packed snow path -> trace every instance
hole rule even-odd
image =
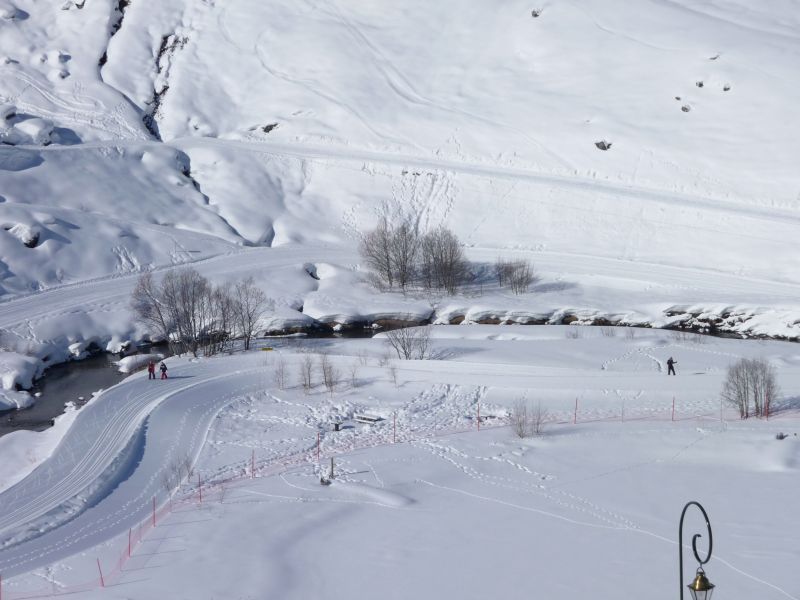
[[[183,362],[172,369],[168,380],[147,381],[144,374],[133,377],[107,391],[81,411],[76,421],[52,456],[21,482],[0,495],[0,573],[10,576],[50,563],[95,545],[139,522],[147,513],[151,498],[164,498],[162,477],[172,465],[187,456],[194,460],[201,448],[212,419],[225,404],[263,386],[260,377],[241,377],[244,371],[255,369],[256,357],[251,355],[196,363]]]

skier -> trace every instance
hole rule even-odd
[[[676,360],[675,362],[671,356],[667,361],[668,371],[668,375],[676,375],[675,369],[674,366],[676,364]]]
[[[155,372],[155,365],[154,361],[150,360],[148,364],[148,379],[156,379]]]
[[[166,379],[168,378],[167,373],[167,368],[166,364],[162,361],[159,368],[161,372],[161,380]]]

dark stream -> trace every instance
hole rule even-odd
[[[81,406],[91,398],[93,392],[110,387],[122,380],[126,375],[117,371],[114,361],[119,360],[115,354],[101,353],[82,360],[59,364],[47,369],[45,375],[34,383],[31,394],[41,394],[30,408],[0,413],[0,436],[18,429],[26,429],[36,431],[44,430],[52,425],[52,419],[64,412],[65,402],[72,401]]]
[[[36,431],[41,431],[52,426],[54,418],[64,413],[65,403],[71,401],[80,407],[91,399],[93,393],[113,386],[129,375],[118,371],[115,362],[119,360],[119,355],[108,353],[98,353],[82,360],[59,364],[48,368],[42,378],[36,381],[30,391],[31,395],[40,394],[30,408],[0,412],[0,436],[21,429]],[[165,348],[157,348],[153,351],[165,354]]]

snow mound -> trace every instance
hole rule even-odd
[[[164,359],[164,355],[156,353],[152,354],[142,354],[125,357],[116,363],[120,372],[125,373],[131,373],[145,366],[151,361],[158,362]]]

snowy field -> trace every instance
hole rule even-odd
[[[15,432],[0,439],[0,591],[3,600],[44,597],[252,599],[617,597],[630,592],[675,599],[678,514],[687,500],[700,500],[709,511],[716,539],[708,572],[720,598],[799,599],[796,506],[800,452],[800,349],[789,342],[708,338],[654,329],[562,326],[568,322],[669,327],[709,323],[742,336],[800,339],[800,185],[798,181],[800,14],[795,0],[655,0],[441,1],[253,0],[0,0],[0,410],[26,407],[36,399],[24,391],[49,366],[100,351],[118,352],[151,335],[131,316],[130,295],[140,275],[190,264],[217,285],[252,277],[275,304],[259,331],[397,320],[434,323],[434,354],[428,361],[393,360],[383,339],[266,340],[275,350],[205,359],[168,358],[171,379],[151,382],[140,372],[65,414],[46,433]],[[369,286],[357,242],[381,219],[410,219],[421,233],[448,226],[464,244],[473,278],[457,295],[381,293]],[[768,421],[742,421],[718,400],[725,369],[740,357],[765,358],[776,370],[783,393]],[[527,293],[515,296],[497,286],[490,269],[498,258],[530,260],[538,277]],[[540,404],[550,416],[543,436],[519,439],[508,425],[511,409],[519,400]],[[323,352],[340,375],[333,392],[319,382]],[[298,373],[310,356],[316,385],[305,394]],[[664,373],[668,357],[677,359],[678,377]],[[334,457],[334,483],[319,485]],[[118,366],[135,370],[135,357]]]
[[[4,573],[4,599],[71,591],[87,598],[148,599],[169,592],[195,598],[429,598],[530,597],[531,590],[560,598],[577,593],[612,598],[624,583],[656,597],[675,597],[678,517],[685,501],[697,499],[708,509],[714,531],[714,555],[706,570],[725,598],[799,598],[793,566],[800,557],[793,541],[800,534],[791,499],[798,494],[800,403],[791,393],[800,383],[800,353],[792,343],[730,340],[664,332],[587,329],[573,339],[575,327],[445,326],[434,328],[434,360],[404,361],[387,358],[386,340],[273,340],[273,351],[194,361],[171,359],[171,380],[150,382],[137,373],[83,407],[56,451],[16,486],[0,494],[0,572]],[[719,391],[726,366],[740,357],[765,357],[775,366],[784,392],[769,421],[739,421],[734,411],[720,405]],[[550,418],[541,437],[519,439],[506,424],[512,405],[520,398],[545,407]],[[198,459],[192,473],[168,499],[166,480],[185,456]],[[322,385],[317,364],[324,352],[342,377],[332,394]],[[298,371],[306,356],[314,362],[315,388],[304,394]],[[323,473],[335,456],[335,483],[320,486],[316,436]],[[677,360],[678,377],[667,377],[664,364],[670,355]],[[357,414],[382,418],[375,424],[356,423]],[[275,381],[282,363],[287,376],[283,390]],[[98,558],[107,588],[99,589]],[[158,512],[155,529],[152,524],[153,498]],[[689,528],[701,526],[694,514]]]

